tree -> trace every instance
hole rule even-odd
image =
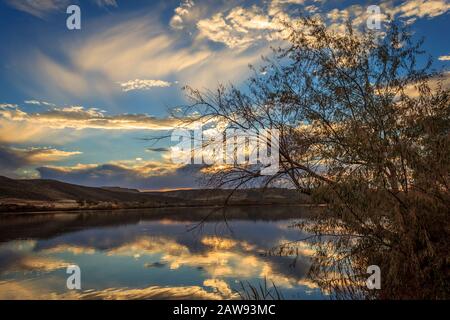
[[[275,49],[273,58],[265,58],[262,68],[255,68],[246,88],[240,89],[234,86],[220,86],[214,91],[202,91],[187,87],[186,92],[192,103],[182,108],[184,116],[189,115],[189,121],[225,122],[226,127],[245,130],[271,128],[279,129],[279,150],[280,172],[268,178],[260,174],[261,166],[236,165],[215,172],[208,182],[214,186],[240,188],[256,183],[262,186],[278,185],[289,186],[309,195],[318,203],[327,203],[326,209],[312,221],[299,225],[312,234],[316,252],[310,274],[324,289],[331,290],[338,297],[406,298],[448,298],[449,278],[447,265],[449,234],[448,216],[450,200],[449,193],[450,152],[449,141],[449,90],[442,86],[443,73],[430,71],[431,59],[418,66],[423,53],[421,46],[423,41],[413,42],[408,29],[396,23],[389,23],[383,35],[372,32],[361,32],[348,25],[346,34],[338,34],[328,28],[318,19],[306,18],[296,23],[286,24],[289,46]],[[382,272],[382,290],[369,290],[364,286],[367,265],[379,265]]]

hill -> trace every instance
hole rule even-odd
[[[7,212],[45,211],[60,210],[142,208],[196,206],[218,206],[223,205],[230,194],[231,190],[218,190],[206,189],[142,192],[138,190],[115,187],[89,187],[52,180],[37,179],[25,180],[17,180],[0,176],[0,211]],[[228,205],[271,205],[308,204],[310,199],[294,190],[284,189],[246,189],[236,191],[229,199]]]
[[[164,195],[154,195],[132,191],[132,189],[112,188],[103,188],[89,187],[71,184],[53,180],[43,180],[39,179],[27,180],[16,180],[0,176],[0,199],[11,198],[27,200],[52,201],[69,200],[93,202],[104,201],[115,201],[119,202],[138,201],[162,201],[167,200],[173,202],[173,197],[165,199]]]

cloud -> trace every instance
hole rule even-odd
[[[117,7],[117,3],[116,0],[94,0],[97,5],[101,7],[112,6]]]
[[[16,108],[19,106],[17,104],[3,103],[1,104],[0,105],[0,109]]]
[[[195,188],[199,186],[198,180],[204,176],[200,171],[203,166],[199,165],[192,165],[180,166],[169,163],[149,161],[125,161],[121,162],[113,162],[106,164],[98,164],[80,165],[73,167],[66,167],[48,166],[36,168],[42,179],[53,179],[71,183],[95,187],[108,186],[117,186],[149,190],[171,189],[178,188]]]
[[[35,82],[37,91],[43,92],[47,94],[54,91],[61,92],[75,96],[81,96],[89,91],[100,92],[106,92],[106,88],[102,87],[102,83],[93,81],[91,83],[86,76],[78,71],[75,67],[68,64],[62,64],[40,52],[36,52],[32,58],[33,62],[32,63],[33,67],[30,76]],[[26,68],[31,68],[31,65],[27,65]],[[42,81],[43,78],[47,80]]]
[[[261,7],[254,6],[250,8],[237,7],[233,8],[226,14],[221,12],[217,13],[210,18],[200,20],[197,24],[199,31],[199,37],[203,37],[215,42],[220,42],[231,48],[247,48],[252,44],[264,40],[273,40],[281,38],[279,32],[282,26],[281,22],[284,15],[269,16]]]
[[[440,56],[438,59],[438,60],[443,61],[450,61],[450,55],[443,55],[445,56]]]
[[[189,18],[190,10],[194,5],[194,1],[190,0],[183,0],[177,8],[175,8],[174,13],[170,21],[170,25],[172,28],[180,30],[184,28],[184,24],[185,20]]]
[[[55,11],[62,11],[69,4],[69,0],[11,0],[7,0],[8,4],[16,9],[27,13],[40,18],[44,18],[48,14]]]
[[[25,256],[27,257],[22,257],[19,261],[15,261],[15,264],[12,271],[26,271],[30,272],[38,270],[41,272],[49,272],[64,268],[65,268],[71,264],[62,260],[50,258],[37,257],[33,256]]]
[[[7,0],[7,4],[16,9],[27,13],[39,18],[45,18],[49,14],[59,11],[64,11],[71,2],[68,0]],[[95,4],[101,7],[112,6],[117,6],[116,0],[93,0]]]
[[[26,168],[38,165],[42,165],[63,160],[82,153],[78,151],[64,151],[52,148],[40,148],[32,147],[23,149],[21,148],[16,148],[6,145],[0,145],[0,175],[4,175],[12,178],[16,178],[24,176],[36,177],[36,171],[31,171],[25,170]],[[18,172],[21,168],[22,172]]]
[[[294,21],[301,12],[322,11],[329,26],[341,30],[344,26],[347,18],[351,18],[355,25],[364,26],[367,18],[366,6],[355,5],[340,9],[328,10],[318,1],[310,8],[312,1],[288,0],[272,0],[259,5],[247,6],[243,5],[233,6],[228,3],[220,8],[195,4],[191,1],[183,1],[175,10],[171,20],[172,30],[154,18],[159,12],[124,14],[120,13],[113,18],[92,21],[96,28],[96,33],[83,33],[76,43],[61,41],[61,48],[52,48],[52,55],[43,50],[27,53],[25,59],[30,62],[21,61],[23,77],[31,80],[24,90],[29,94],[38,94],[57,99],[65,100],[69,98],[102,99],[113,101],[115,96],[134,89],[144,90],[158,86],[166,87],[178,81],[183,85],[188,84],[196,88],[213,87],[220,83],[233,82],[237,84],[249,75],[247,65],[260,63],[260,56],[272,53],[267,43],[280,41],[286,36],[280,31],[283,21]],[[389,13],[408,20],[423,17],[432,18],[447,12],[449,6],[444,0],[424,1],[399,1],[381,3],[383,18]],[[219,47],[213,43],[224,44]]]
[[[28,160],[19,154],[18,154],[9,148],[8,147],[0,146],[0,173],[5,174],[5,172],[13,171],[21,167],[29,164]]]
[[[299,263],[293,268],[288,266],[284,267],[269,259],[261,258],[260,253],[267,251],[247,241],[238,241],[224,237],[204,235],[199,241],[204,247],[195,250],[190,246],[165,236],[141,236],[108,250],[107,254],[113,256],[127,256],[137,258],[156,255],[161,257],[159,262],[174,270],[184,267],[201,268],[208,278],[204,280],[203,285],[215,288],[220,294],[231,295],[232,293],[224,279],[231,278],[249,279],[253,278],[268,279],[280,287],[287,288],[292,288],[298,285],[307,285],[303,276],[307,269],[303,259],[306,257],[303,249],[308,248],[307,254],[311,254],[307,245],[301,245],[299,251]]]
[[[450,71],[446,71],[441,74],[442,75],[435,76],[430,79],[429,78],[428,84],[432,90],[437,90],[439,86],[440,87],[444,90],[450,90]],[[417,98],[420,94],[420,93],[416,85],[408,85],[405,89],[405,94],[413,98]]]
[[[391,14],[397,15],[403,18],[408,18],[412,19],[421,18],[432,18],[443,14],[450,10],[450,3],[445,0],[408,0],[410,1],[405,1],[398,5],[393,6],[389,10]]]
[[[207,292],[206,297],[213,298],[212,294],[218,298],[224,299],[239,298],[232,289],[236,284],[235,279],[250,279],[253,284],[263,283],[263,279],[273,282],[281,289],[305,286],[314,290],[318,286],[307,279],[307,274],[311,247],[302,242],[291,245],[293,252],[299,252],[294,266],[290,263],[291,257],[275,257],[262,255],[267,249],[299,238],[294,229],[288,233],[287,222],[276,223],[273,227],[265,229],[264,235],[255,231],[254,223],[236,226],[240,230],[247,230],[245,239],[234,239],[221,232],[214,223],[205,227],[205,233],[193,239],[184,232],[188,221],[176,221],[167,219],[162,222],[163,228],[147,224],[127,229],[125,233],[118,234],[105,230],[94,234],[65,237],[59,237],[53,241],[37,242],[29,241],[24,250],[37,257],[42,256],[48,258],[49,254],[67,255],[76,254],[93,254],[102,255],[105,261],[133,259],[138,266],[157,266],[167,271],[187,268],[198,269],[202,276],[190,287],[165,287],[158,283],[149,288],[143,287],[133,288],[105,286],[106,290],[73,291],[60,294],[54,293],[52,298],[59,299],[69,298],[78,299],[85,299],[178,298],[192,299],[200,298]],[[61,279],[55,273],[40,280],[41,290],[15,286],[11,283],[0,282],[0,294],[2,298],[39,298],[50,297],[48,290],[53,287],[47,282],[51,276],[57,276],[55,283],[60,283]],[[32,284],[37,282],[26,281],[19,284]],[[79,293],[79,296],[66,296]],[[0,259],[0,261],[9,261],[9,259]],[[34,263],[29,265],[42,266]],[[20,246],[25,246],[21,241]]]
[[[217,292],[226,297],[229,299],[233,297],[237,298],[238,297],[237,293],[235,293],[225,281],[220,279],[205,279],[203,283],[204,286],[214,288]]]
[[[40,250],[40,253],[47,255],[65,253],[70,253],[74,255],[92,255],[96,253],[96,249],[91,247],[87,247],[68,244],[60,244],[47,249]]]
[[[163,299],[182,300],[190,299],[194,299],[198,300],[202,299],[209,300],[220,300],[230,298],[229,296],[223,296],[219,293],[209,292],[199,286],[175,286],[171,287],[157,286],[150,286],[152,287],[131,289],[123,288],[112,288],[90,292],[75,294],[78,299],[92,299],[125,300]]]
[[[49,290],[49,285],[45,286],[35,281],[25,281],[16,280],[12,281],[0,281],[0,300],[21,300],[25,299],[36,300],[78,300],[82,299],[89,300],[99,299],[106,300],[130,300],[163,299],[182,300],[191,299],[220,300],[231,297],[221,295],[221,293],[209,292],[199,286],[153,286],[141,288],[109,288],[101,290],[75,291],[69,291],[65,293],[57,293]],[[54,283],[61,283],[62,279],[56,279]]]
[[[200,38],[205,38],[215,42],[222,43],[228,47],[244,49],[262,41],[275,41],[284,39],[286,35],[282,31],[284,22],[294,22],[302,14],[313,15],[319,12],[323,12],[322,17],[329,27],[337,31],[344,32],[346,23],[349,19],[355,28],[365,27],[369,14],[367,10],[368,5],[353,5],[340,9],[334,8],[330,10],[323,7],[321,1],[317,1],[312,5],[303,0],[271,0],[267,6],[254,5],[249,7],[239,6],[226,9],[215,13],[209,17],[203,17],[197,24]],[[398,1],[385,2],[380,4],[381,9],[380,18],[387,21],[388,15],[404,19],[410,24],[419,18],[432,18],[446,13],[450,8],[450,3],[445,0],[434,0],[430,1],[420,0],[411,0],[402,2]]]
[[[122,79],[158,79],[165,78],[171,74],[178,73],[201,62],[211,54],[206,48],[180,48],[176,39],[165,33],[147,16],[140,18],[136,18],[120,23],[114,27],[109,26],[103,31],[97,33],[90,37],[76,50],[71,51],[71,59],[76,68],[82,72],[98,72],[106,78],[116,82]]]
[[[167,152],[171,150],[168,148],[160,147],[156,148],[150,147],[152,148],[148,148],[145,150],[152,152]]]
[[[79,138],[82,132],[83,131],[72,129],[67,129],[65,130],[49,128],[32,122],[22,121],[17,121],[9,120],[3,117],[2,116],[2,112],[0,109],[0,143],[14,144],[33,143],[40,143],[38,144],[46,143],[54,145],[61,145],[69,141],[75,140]]]
[[[63,260],[41,255],[31,251],[36,245],[36,241],[28,241],[18,247],[13,244],[3,246],[0,250],[0,275],[17,272],[27,273],[28,272],[51,272],[66,267],[70,264]]]
[[[59,150],[52,148],[28,148],[26,149],[10,147],[11,146],[0,145],[0,174],[4,174],[11,175],[16,170],[20,168],[33,165],[44,164],[51,162],[57,162],[72,156],[81,154],[81,152],[75,151],[72,152]]]
[[[136,80],[132,80],[125,82],[119,83],[122,88],[123,91],[125,92],[137,90],[148,90],[154,87],[169,87],[173,84],[171,83],[166,81],[160,80],[148,80],[134,79]]]
[[[27,100],[23,102],[26,104],[27,104],[43,106],[56,107],[56,105],[55,104],[44,101],[34,100]]]
[[[41,129],[43,132],[46,129],[64,129],[69,128],[78,130],[83,129],[125,130],[171,130],[179,124],[179,120],[171,118],[158,118],[145,114],[127,114],[107,115],[105,111],[94,108],[85,108],[81,106],[74,106],[54,108],[38,113],[28,113],[21,110],[17,105],[4,105],[0,107],[0,141],[7,142],[14,140],[14,136],[18,133],[11,130],[14,126],[10,124],[33,126],[35,131]]]
[[[409,0],[405,1],[394,1],[382,2],[379,4],[381,11],[379,17],[382,21],[387,21],[389,15],[394,19],[400,19],[408,24],[414,23],[418,18],[426,18],[430,19],[445,14],[450,8],[450,4],[445,0],[434,0],[430,1],[420,0]],[[352,5],[342,9],[334,9],[326,13],[330,26],[338,31],[344,31],[347,20],[350,20],[352,24],[355,28],[365,27],[369,14],[367,10],[368,5]]]
[[[149,15],[138,14],[131,17],[120,14],[112,26],[110,19],[108,25],[102,21],[96,23],[97,32],[82,35],[77,44],[63,42],[57,56],[48,54],[42,50],[26,53],[21,62],[22,71],[28,78],[29,83],[24,87],[28,95],[39,95],[54,99],[65,100],[69,98],[100,98],[110,101],[127,89],[147,89],[156,85],[167,87],[169,83],[188,84],[195,87],[209,87],[221,83],[242,81],[249,72],[247,65],[257,63],[262,55],[270,53],[270,49],[266,46],[254,48],[245,52],[231,49],[218,50],[195,35],[183,36],[176,32],[168,32],[167,27],[162,25]],[[129,79],[138,79],[127,83],[123,88],[116,83],[125,84]],[[198,33],[195,24],[192,32]]]
[[[12,148],[11,150],[18,153],[27,158],[30,163],[35,164],[41,163],[56,162],[72,156],[82,154],[82,152],[76,151],[64,151],[52,148],[42,148],[33,147],[26,149]]]

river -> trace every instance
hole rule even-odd
[[[0,299],[239,299],[257,289],[259,297],[291,299],[326,299],[327,297],[307,276],[313,250],[307,243],[301,242],[296,245],[296,257],[270,254],[270,249],[284,243],[303,238],[307,235],[291,225],[309,216],[302,207],[266,207],[229,208],[225,210],[201,208],[152,209],[92,212],[63,212],[40,214],[6,215],[0,218]],[[67,268],[71,265],[79,266],[81,290],[67,288]]]

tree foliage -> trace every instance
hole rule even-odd
[[[255,68],[246,88],[240,89],[233,86],[220,86],[214,92],[185,88],[192,103],[182,109],[195,120],[222,120],[230,128],[248,129],[275,128],[279,130],[280,171],[275,176],[261,177],[259,167],[240,165],[216,172],[209,182],[216,186],[243,187],[253,181],[265,186],[276,184],[287,185],[311,196],[318,203],[327,203],[326,210],[314,220],[300,226],[315,235],[316,252],[310,274],[323,288],[334,292],[337,297],[408,298],[448,298],[449,284],[448,262],[449,234],[448,214],[450,201],[449,192],[450,153],[449,128],[449,90],[442,85],[442,73],[430,71],[431,62],[423,58],[422,41],[414,42],[407,29],[395,23],[388,24],[383,35],[355,30],[349,25],[346,33],[340,34],[332,31],[318,20],[307,18],[298,23],[285,26],[289,33],[288,46],[275,49],[273,58],[265,58],[263,67]],[[364,284],[367,265],[379,265],[382,271],[382,290],[368,290]]]

